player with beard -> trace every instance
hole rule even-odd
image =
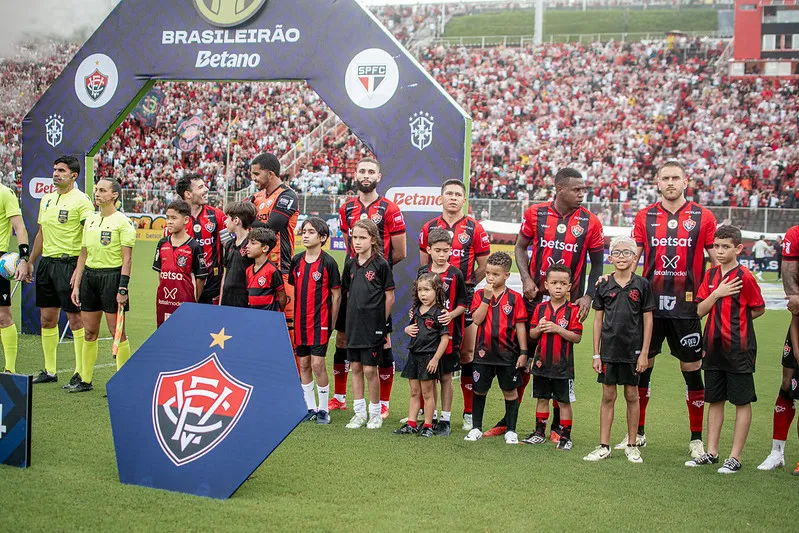
[[[712,264],[716,264],[712,252],[717,221],[710,211],[685,198],[684,192],[688,184],[684,166],[676,161],[668,161],[659,168],[656,175],[662,200],[639,211],[635,219],[633,235],[638,247],[638,257],[644,256],[643,276],[650,282],[657,306],[654,312],[654,323],[650,346],[648,368],[639,377],[639,394],[640,412],[636,445],[646,446],[644,427],[650,391],[649,385],[655,356],[660,353],[663,341],[667,340],[671,353],[680,360],[680,368],[686,384],[686,395],[691,435],[689,450],[694,459],[705,455],[702,439],[704,416],[704,385],[700,369],[702,361],[702,327],[697,311],[696,292],[701,284],[705,269],[705,250],[707,250]],[[625,449],[628,443],[626,437],[615,449]]]
[[[357,165],[355,178],[359,195],[347,200],[339,210],[339,223],[347,248],[347,259],[354,257],[355,253],[349,238],[353,226],[358,220],[368,219],[375,223],[378,229],[381,252],[391,268],[406,257],[406,231],[404,219],[397,205],[379,194],[376,188],[382,177],[379,163],[375,158],[367,157],[360,160]],[[334,359],[334,398],[329,401],[329,410],[346,409],[346,393],[348,368],[346,359],[347,351],[345,327],[346,313],[340,311],[337,322],[336,349]],[[394,376],[394,359],[388,334],[379,365],[381,417],[385,420],[389,414],[389,402]],[[347,309],[347,294],[343,289],[340,309]],[[387,332],[392,330],[389,322]]]

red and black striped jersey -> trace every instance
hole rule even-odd
[[[171,236],[161,238],[157,245],[153,265],[153,269],[159,273],[159,284],[157,298],[157,305],[174,306],[176,302],[195,302],[195,292],[194,277],[200,279],[208,277],[204,256],[203,248],[195,239],[188,237],[186,241],[176,246],[171,243]]]
[[[222,272],[221,258],[222,254],[222,244],[219,232],[225,229],[226,216],[222,210],[208,205],[204,205],[197,217],[190,216],[190,222],[186,230],[202,248],[209,278],[216,278],[221,276]],[[164,231],[164,238],[171,234],[165,226]]]
[[[694,202],[688,201],[674,213],[669,212],[659,202],[641,210],[636,216],[632,235],[638,246],[643,248],[644,265],[642,276],[649,280],[656,300],[657,307],[654,313],[655,317],[686,319],[697,319],[695,296],[704,274],[705,266],[704,251],[713,248],[716,221],[713,213]]]
[[[278,293],[285,290],[281,273],[270,261],[266,261],[263,265],[259,266],[254,264],[248,267],[246,271],[247,278],[248,300],[248,304],[250,308],[277,311],[281,311],[277,297]]]
[[[515,366],[520,353],[520,347],[516,332],[516,324],[527,322],[527,312],[523,300],[522,295],[508,288],[498,300],[492,296],[489,303],[489,308],[483,323],[478,326],[474,362],[482,364],[500,366]],[[484,295],[484,289],[479,289],[475,293],[471,306],[472,314],[480,306]]]
[[[553,264],[563,264],[569,267],[572,273],[572,285],[570,300],[574,301],[583,296],[585,288],[586,262],[587,253],[604,249],[604,240],[602,224],[596,216],[582,206],[569,215],[563,216],[554,208],[554,201],[531,206],[525,211],[520,231],[522,235],[531,240],[532,249],[529,272],[541,295],[547,294],[544,284],[547,270]]]
[[[707,299],[723,280],[742,280],[742,287],[738,294],[718,299],[708,314],[705,326],[703,344],[703,370],[721,370],[732,373],[754,373],[757,347],[752,315],[752,310],[766,307],[759,286],[751,272],[745,267],[739,265],[723,275],[720,266],[711,267],[707,272],[696,296],[697,302]]]
[[[332,318],[332,290],[341,287],[340,273],[336,261],[323,250],[319,256],[314,262],[306,262],[306,252],[298,253],[292,260],[288,276],[288,283],[295,286],[294,303],[295,307],[294,340],[296,346],[324,345],[328,343],[333,325]]]
[[[543,333],[539,338],[533,359],[532,370],[534,375],[557,379],[574,379],[574,345],[557,333]],[[546,319],[571,332],[582,333],[582,324],[579,319],[579,307],[573,303],[567,302],[556,310],[548,300],[537,305],[533,311],[530,323],[530,329],[537,327],[542,320]]]
[[[480,223],[470,216],[465,216],[451,226],[444,220],[442,215],[424,224],[419,235],[419,243],[420,251],[427,253],[429,231],[434,228],[442,228],[448,230],[452,238],[452,252],[449,260],[452,265],[460,269],[467,284],[474,286],[476,282],[475,275],[477,257],[490,255],[490,243],[488,235]]]
[[[457,307],[461,307],[468,308],[469,303],[467,299],[466,285],[463,280],[463,275],[459,269],[449,264],[447,270],[438,274],[442,281],[445,295],[446,296],[445,305],[448,312],[452,312]],[[465,314],[451,321],[448,326],[450,341],[446,353],[448,354],[452,353],[453,349],[460,349],[463,337]],[[420,267],[417,273],[417,278],[424,273],[432,272],[432,264],[426,266]]]
[[[275,232],[278,240],[277,245],[269,252],[269,261],[278,267],[283,275],[287,275],[294,252],[295,238],[294,233],[298,218],[299,199],[295,191],[284,184],[280,184],[271,194],[267,195],[265,190],[261,190],[249,199],[255,204],[257,211],[257,219]]]
[[[368,206],[364,206],[359,197],[357,196],[347,200],[341,207],[339,211],[339,223],[342,233],[347,233],[347,258],[352,258],[355,254],[350,241],[352,227],[358,220],[368,218],[377,225],[380,240],[382,244],[383,256],[388,263],[393,266],[391,237],[404,234],[406,230],[404,218],[400,210],[396,204],[382,196],[380,196]]]
[[[790,228],[786,233],[781,247],[782,251],[782,257],[783,261],[795,261],[799,260],[799,225]]]

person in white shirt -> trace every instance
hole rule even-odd
[[[758,280],[763,281],[762,273],[767,267],[766,258],[767,254],[772,253],[773,255],[773,250],[765,240],[765,235],[760,235],[760,239],[753,244],[752,250],[755,260],[755,267],[756,273],[755,275]]]

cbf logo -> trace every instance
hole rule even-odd
[[[61,144],[63,137],[64,120],[61,115],[53,114],[48,117],[45,124],[46,130],[46,140],[48,144],[54,148]]]
[[[104,54],[98,53],[89,56],[80,63],[75,75],[75,89],[77,97],[88,108],[99,108],[107,104],[115,94],[118,85],[119,77],[116,65],[110,57]]]
[[[266,2],[266,0],[193,0],[195,8],[202,18],[207,22],[215,26],[222,27],[231,27],[236,26],[245,22],[254,16]]]
[[[421,151],[431,144],[433,136],[434,117],[429,113],[420,111],[412,115],[409,119],[409,124],[411,132],[411,145]]]
[[[209,357],[193,366],[172,372],[160,373],[154,391],[152,412],[154,429],[159,444],[163,451],[176,466],[181,466],[204,456],[221,443],[239,421],[247,406],[253,387],[236,379],[227,372],[213,352]]]

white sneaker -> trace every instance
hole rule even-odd
[[[464,438],[464,440],[469,441],[476,441],[481,439],[482,437],[482,430],[478,428],[474,428],[469,431],[469,432]]]
[[[640,452],[639,448],[636,446],[628,446],[625,450],[625,454],[628,460],[633,463],[642,463],[643,461]]]
[[[417,415],[417,422],[421,420],[424,420],[424,413],[423,409],[420,409]],[[408,423],[409,418],[407,417],[400,419],[400,424],[403,425]]]
[[[463,420],[462,429],[465,431],[471,431],[473,427],[473,423],[472,414],[470,413],[468,414],[464,414],[463,416]]]
[[[602,446],[597,446],[594,450],[584,457],[583,460],[587,461],[594,462],[609,458],[611,455],[611,450]]]
[[[378,429],[382,427],[383,420],[380,414],[371,414],[368,421],[366,425],[367,429]]]
[[[510,431],[506,431],[505,436],[504,434],[506,444],[519,444],[518,436],[516,432]]]
[[[363,427],[367,422],[367,418],[364,416],[359,414],[355,414],[351,419],[349,423],[345,427],[349,429],[357,429]]]
[[[636,434],[636,447],[646,447],[646,439],[645,435]],[[626,435],[621,442],[614,446],[614,449],[619,450],[623,450],[627,448],[628,441],[628,437]]]
[[[696,440],[691,440],[689,444],[689,448],[690,454],[692,458],[696,459],[705,455],[705,450],[701,439],[694,439]]]
[[[779,452],[775,450],[772,450],[765,460],[757,467],[758,470],[765,471],[769,471],[778,468],[785,466],[784,454]]]
[[[763,281],[762,273],[758,271],[755,275],[758,280]]]

